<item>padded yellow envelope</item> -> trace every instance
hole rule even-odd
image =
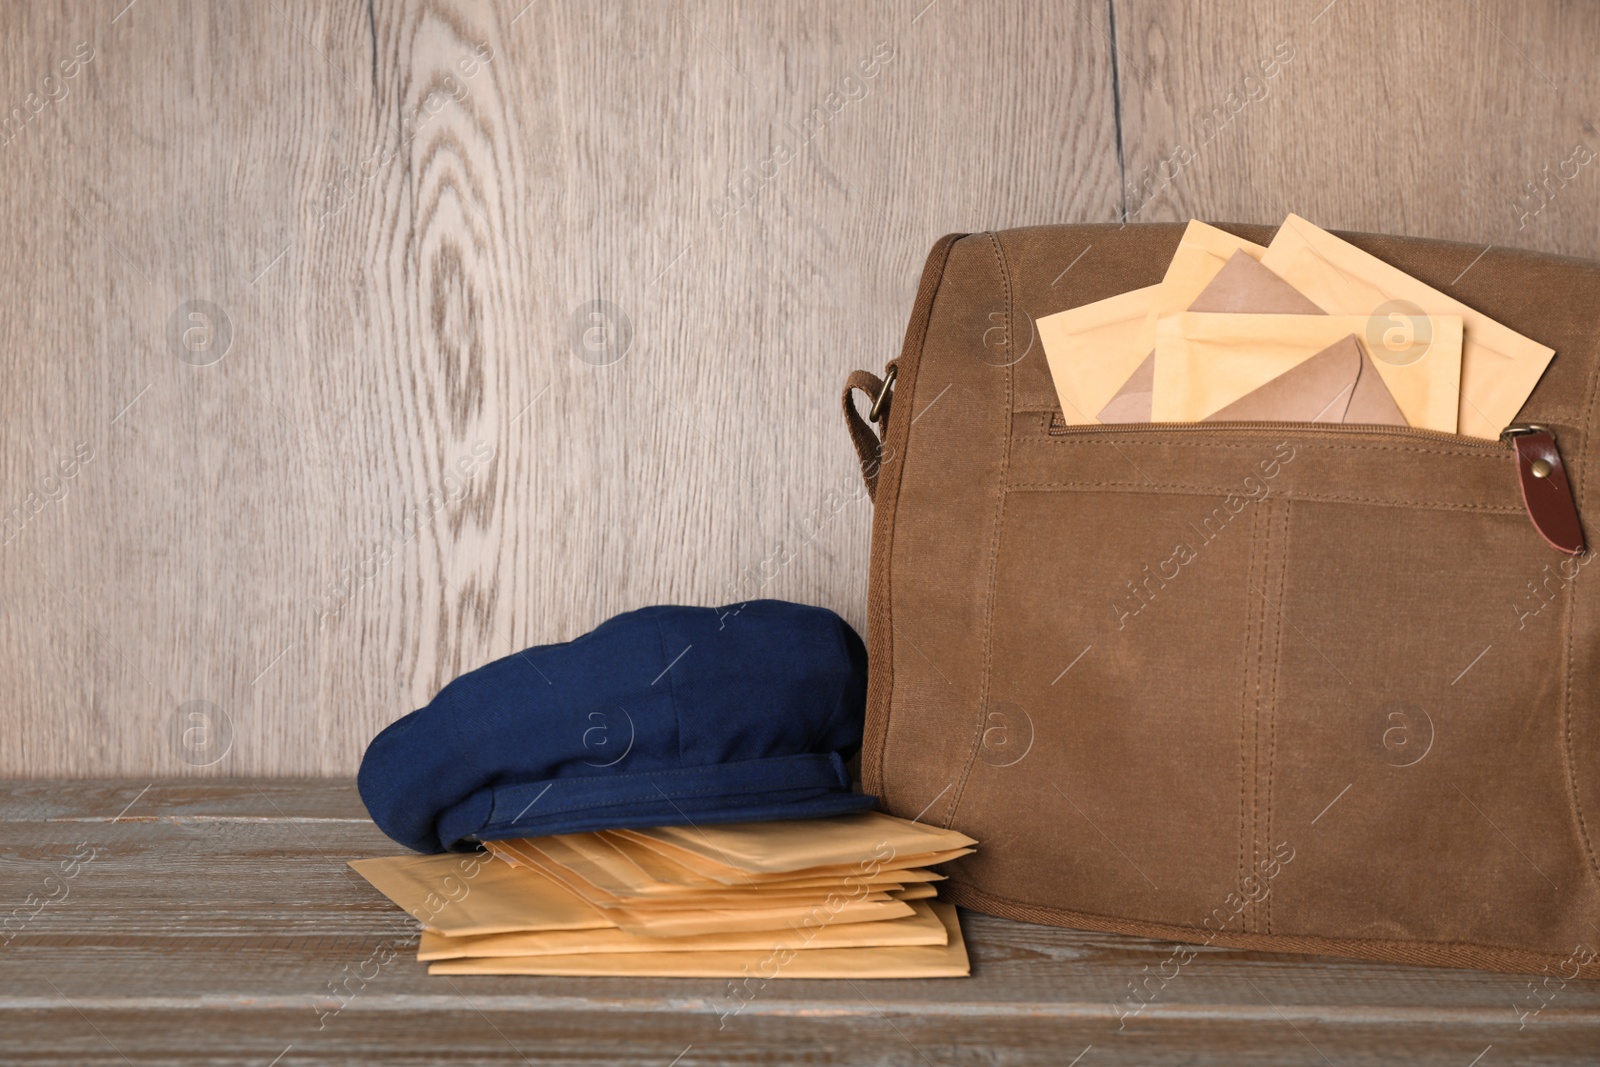
[[[455,938],[424,931],[418,953],[418,960],[622,952],[721,951],[768,949],[780,939],[804,950],[900,945],[945,945],[949,934],[927,903],[917,903],[913,915],[893,920],[826,925],[798,934],[791,930],[735,932],[722,932],[686,938],[648,938],[617,929],[578,931],[530,931]]]
[[[825,819],[657,828],[628,831],[628,835],[662,841],[709,859],[750,872],[791,872],[811,867],[853,861],[869,865],[880,864],[902,854],[920,854],[974,846],[976,841],[958,832],[930,826],[873,811],[868,811]]]
[[[833,870],[818,868],[785,876],[740,881],[731,867],[735,880],[731,883],[700,874],[666,854],[620,835],[591,832],[562,835],[541,840],[558,842],[596,866],[589,869],[573,867],[589,881],[619,897],[677,896],[754,885],[765,890],[788,891],[845,885],[853,888],[864,885],[892,890],[908,883],[942,880],[943,876],[925,870],[861,872],[859,865]]]
[[[429,928],[454,935],[483,934],[523,929],[572,930],[595,929],[615,925],[597,910],[542,873],[512,866],[490,857],[450,854],[428,856],[410,855],[350,861],[349,865],[394,903]]]
[[[543,872],[589,903],[603,909],[719,910],[732,909],[771,909],[790,906],[811,908],[835,893],[856,900],[889,900],[885,887],[863,884],[847,885],[841,878],[819,886],[795,888],[786,883],[773,883],[756,886],[718,886],[713,889],[681,890],[671,894],[613,893],[590,877],[608,881],[611,873],[591,863],[566,844],[553,837],[489,842],[490,849],[499,859]]]
[[[947,944],[798,950],[795,935],[775,938],[762,948],[737,951],[677,951],[599,953],[443,960],[429,964],[429,974],[471,975],[500,974],[583,976],[605,976],[809,978],[885,978],[958,977],[971,973],[954,906],[940,902],[930,907],[947,931]]]
[[[937,888],[929,884],[907,886],[899,889],[889,891],[889,895],[892,899],[909,902],[935,898],[937,894]]]
[[[1200,422],[1353,335],[1359,337],[1366,327],[1366,317],[1188,312],[1163,318],[1158,329],[1154,377],[1153,421]],[[1431,337],[1414,342],[1414,350],[1391,349],[1371,362],[1410,426],[1454,433],[1460,372],[1462,322],[1458,316],[1431,316]]]
[[[773,882],[783,882],[803,876],[811,878],[835,875],[852,878],[874,870],[909,878],[908,872],[950,861],[972,853],[970,848],[951,849],[937,852],[896,855],[882,861],[874,857],[865,862],[820,865],[789,872],[751,872],[711,859],[668,842],[644,836],[638,830],[601,831],[625,848],[634,848],[659,853],[709,879],[727,885],[761,885]],[[946,876],[923,871],[919,880],[941,880]]]
[[[1036,325],[1067,425],[1096,425],[1098,413],[1127,380],[1149,351],[1138,349],[1138,338],[1160,285],[1132,291],[1037,319]]]
[[[911,904],[896,900],[876,901],[851,899],[848,894],[839,894],[806,906],[787,906],[765,909],[649,910],[609,909],[604,912],[623,930],[651,937],[681,937],[740,931],[773,930],[898,919],[914,914]]]
[[[1259,259],[1266,249],[1198,221],[1190,221],[1161,283],[1040,318],[1036,323],[1066,424],[1090,425],[1105,421],[1101,414],[1141,368],[1153,350],[1157,318],[1187,309],[1238,251]],[[1128,421],[1113,413],[1113,421]]]
[[[1404,310],[1385,306],[1398,301],[1408,302],[1430,317],[1456,316],[1464,320],[1457,431],[1468,436],[1493,439],[1512,422],[1553,356],[1554,352],[1293,214],[1279,229],[1261,262],[1331,315],[1361,316],[1364,322],[1376,315],[1372,330],[1382,332],[1391,313],[1404,317]],[[1372,355],[1368,329],[1365,324],[1359,333]]]
[[[461,855],[391,857],[352,861],[349,865],[390,899],[431,929],[454,936],[529,930],[585,930],[616,926],[645,936],[688,936],[730,931],[772,930],[817,921],[842,924],[903,918],[913,913],[910,904],[899,900],[866,900],[859,891],[833,894],[804,902],[757,908],[714,908],[657,912],[625,908],[598,909],[540,871],[484,857],[471,878],[460,875]]]

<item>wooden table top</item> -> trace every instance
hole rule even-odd
[[[1171,951],[1167,943],[1024,924],[963,912],[974,972],[968,980],[773,980],[735,1014],[727,980],[428,976],[415,958],[416,926],[344,865],[351,859],[401,852],[371,825],[350,781],[289,779],[8,781],[0,791],[0,1058],[5,1064],[457,1064],[474,1062],[675,1065],[784,1062],[893,1065],[1314,1064],[1438,1063],[1455,1067],[1600,1062],[1600,984],[1205,948],[1142,1012],[1128,1016],[1129,984],[1155,970]]]

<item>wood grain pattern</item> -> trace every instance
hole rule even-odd
[[[7,1064],[226,1063],[445,1063],[480,1062],[711,1064],[785,1062],[820,1064],[1065,1064],[1088,1047],[1080,1064],[1416,1064],[1585,1063],[1600,1044],[1600,982],[1550,986],[1543,1009],[1519,1019],[1519,1005],[1534,1006],[1524,977],[1204,949],[1149,1007],[1118,1029],[1125,991],[1171,956],[1169,944],[963,915],[975,972],[965,981],[773,981],[725,1025],[726,981],[429,977],[414,959],[416,933],[402,915],[343,864],[350,859],[398,851],[366,820],[347,780],[145,780],[5,782],[0,790],[0,898],[24,915],[0,946],[0,1024]],[[89,856],[63,881],[59,864],[73,855]],[[58,901],[27,909],[28,893]]]
[[[1591,257],[1600,256],[1600,72],[1593,59],[1600,42],[1600,21],[1587,5],[1563,2],[1503,3],[1485,1],[1397,6],[1370,0],[1283,0],[1248,5],[1218,0],[1173,5],[1156,0],[1115,0],[1129,216],[1140,221],[1171,221],[1199,217],[1277,225],[1290,210],[1331,228],[1438,238]]]
[[[0,774],[349,774],[371,735],[462,671],[530,644],[570,638],[620,610],[660,602],[722,603],[765,595],[827,605],[863,626],[869,514],[833,400],[847,369],[878,366],[896,350],[924,251],[943,232],[1048,222],[1199,217],[1270,222],[1292,207],[1323,223],[1600,256],[1600,166],[1573,159],[1595,136],[1597,23],[1580,4],[1480,0],[1395,13],[1368,0],[1171,4],[1126,0],[1032,7],[904,0],[735,7],[710,0],[592,5],[566,0],[203,3],[173,0],[48,5],[0,0],[0,240],[12,269],[0,273],[0,654],[11,708],[0,720]],[[1280,41],[1295,52],[1263,81]]]
[[[0,650],[16,712],[0,721],[0,771],[15,774],[349,774],[370,736],[462,671],[531,644],[568,639],[620,611],[655,602],[723,603],[765,595],[829,605],[863,624],[868,512],[834,399],[849,368],[880,364],[896,349],[925,248],[945,231],[1086,217],[1117,183],[1106,9],[1031,12],[918,2],[734,7],[718,3],[418,2],[319,5],[283,0],[218,9],[168,0],[46,7],[14,0],[3,8],[1,100],[17,100],[80,40],[94,49],[64,100],[45,109],[0,151],[8,257],[30,267],[0,277],[5,395],[2,508],[53,495],[0,551]],[[51,474],[81,441],[92,455],[66,480]],[[606,301],[608,324],[583,314],[591,301]]]

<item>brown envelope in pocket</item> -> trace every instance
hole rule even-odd
[[[1199,312],[1322,314],[1316,305],[1256,261],[1265,250],[1245,242],[1235,249],[1186,309]],[[1154,353],[1150,352],[1096,416],[1101,423],[1148,422],[1153,415]],[[1180,269],[1179,276],[1188,280],[1177,283],[1181,292],[1192,291],[1193,280],[1202,277],[1228,245],[1209,226],[1196,234],[1203,236],[1202,252],[1179,250],[1190,259],[1189,265]]]
[[[1184,311],[1203,293],[1235,254],[1241,251],[1258,261],[1267,252],[1265,248],[1197,220],[1190,220],[1160,285],[1136,341],[1136,350],[1147,354],[1155,348],[1156,323],[1159,318]]]
[[[1406,425],[1405,418],[1357,339],[1352,333],[1282,375],[1206,417],[1205,421],[1291,421],[1385,425]]]
[[[1185,313],[1164,318],[1158,331],[1153,412],[1154,421],[1190,422],[1204,420],[1364,329],[1366,318],[1357,316]],[[1410,426],[1454,433],[1460,372],[1461,318],[1435,315],[1431,337],[1415,339],[1411,350],[1385,354],[1396,361],[1344,362],[1352,370],[1374,369]],[[1330,356],[1322,362],[1337,365],[1339,356]],[[1323,395],[1320,405],[1339,400]],[[1372,410],[1366,398],[1361,409]],[[1306,418],[1304,407],[1295,410]]]
[[[1161,283],[1036,320],[1066,425],[1086,425],[1110,421],[1148,421],[1136,402],[1114,399],[1126,392],[1131,378],[1148,377],[1148,358],[1153,348],[1156,319],[1161,315],[1184,310],[1209,283],[1232,254],[1260,257],[1266,249],[1195,220],[1188,225]],[[1113,416],[1108,419],[1099,414],[1105,410]],[[1121,417],[1128,410],[1133,417]]]
[[[1152,419],[1155,354],[1151,351],[1139,364],[1133,373],[1105,406],[1097,413],[1098,421],[1103,424],[1148,422]]]
[[[1188,307],[1189,311],[1215,313],[1287,314],[1325,314],[1316,304],[1249,254],[1241,249],[1232,255],[1213,279]]]

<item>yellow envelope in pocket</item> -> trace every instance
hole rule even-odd
[[[1366,316],[1245,314],[1188,312],[1162,318],[1157,331],[1152,420],[1189,422],[1205,420],[1353,335],[1360,337],[1367,321]],[[1455,433],[1461,359],[1461,319],[1457,316],[1433,316],[1431,336],[1414,340],[1410,348],[1389,349],[1365,365],[1375,369],[1409,426]]]
[[[1314,304],[1260,264],[1253,256],[1261,254],[1260,246],[1236,249],[1188,307],[1189,311],[1250,313],[1323,314]],[[1151,422],[1154,376],[1154,354],[1152,350],[1096,415],[1101,423]],[[1210,268],[1208,262],[1203,268],[1191,266],[1189,272],[1198,276]],[[1191,262],[1195,261],[1196,253],[1190,252]]]
[[[1187,309],[1237,251],[1258,259],[1266,249],[1196,220],[1190,222],[1161,283],[1040,318],[1036,323],[1066,424],[1085,425],[1118,421],[1145,421],[1145,398],[1113,404],[1129,392],[1131,379],[1147,379],[1157,317]],[[1144,392],[1136,382],[1134,390]]]
[[[1554,351],[1520,334],[1293,214],[1279,229],[1261,262],[1333,316],[1361,315],[1360,335],[1382,370],[1383,354],[1374,350],[1384,336],[1402,338],[1414,330],[1417,310],[1436,324],[1442,315],[1460,317],[1464,324],[1457,431],[1468,436],[1493,439],[1512,422],[1554,355]]]
[[[1137,341],[1159,286],[1150,286],[1043,317],[1035,322],[1067,425],[1091,425],[1097,422],[1096,415],[1126,381],[1149,351],[1137,348]]]

